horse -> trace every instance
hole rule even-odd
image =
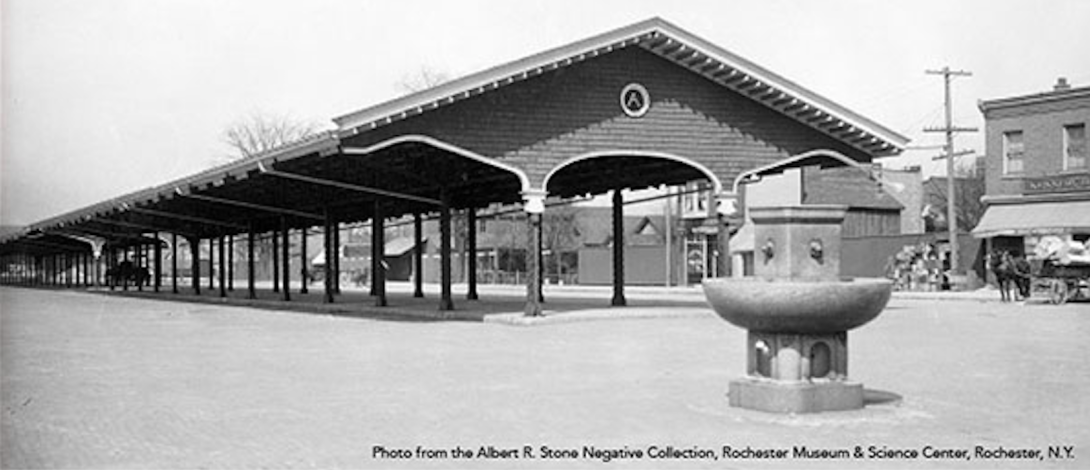
[[[1012,284],[1016,285],[1018,278],[1013,258],[1008,251],[1000,251],[991,253],[990,260],[991,268],[996,277],[1000,292],[1002,301],[1007,302],[1012,301],[1011,290]]]
[[[121,282],[132,282],[133,285],[145,285],[150,278],[150,273],[146,267],[134,265],[131,261],[122,261],[117,266],[107,269],[105,275],[108,281],[111,285],[115,285]]]

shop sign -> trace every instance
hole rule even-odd
[[[1023,194],[1034,194],[1074,192],[1090,191],[1090,173],[1059,175],[1035,178],[1027,178],[1023,179]]]

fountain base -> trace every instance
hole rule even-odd
[[[799,333],[765,332],[749,330],[747,337],[747,377],[730,382],[730,406],[779,413],[812,413],[858,409],[863,407],[863,385],[847,380],[848,367],[847,332],[823,333]]]
[[[864,393],[862,383],[838,381],[816,382],[787,382],[748,377],[731,381],[729,385],[729,402],[730,406],[767,412],[780,413],[818,413],[828,411],[840,411],[860,409],[864,407]]]

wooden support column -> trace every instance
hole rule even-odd
[[[131,247],[126,247],[122,250],[123,254],[123,261],[127,263],[131,266],[130,251]],[[122,284],[122,290],[127,292],[129,285],[129,281],[128,277],[124,277]]]
[[[154,273],[153,288],[156,293],[160,292],[161,287],[162,267],[161,259],[162,257],[161,241],[159,237],[159,232],[154,232],[155,243],[153,250],[154,262],[153,269]]]
[[[300,294],[308,294],[309,274],[309,263],[307,245],[307,227],[305,226],[301,229],[300,236],[300,269],[301,279]]]
[[[256,299],[256,285],[255,287],[256,278],[255,267],[256,269],[255,256],[255,231],[253,223],[251,222],[247,231],[247,290],[248,288],[247,298],[252,299]]]
[[[215,261],[215,246],[216,238],[211,238],[208,240],[209,256],[208,288],[210,292],[216,288],[214,283],[216,270]]]
[[[324,211],[325,218],[323,231],[324,239],[323,247],[325,255],[324,272],[324,293],[323,295],[325,303],[334,303],[333,280],[333,248],[334,238],[332,232],[333,223],[331,213],[327,207]]]
[[[282,254],[282,290],[281,292],[283,301],[291,301],[290,288],[290,246],[289,229],[286,217],[281,216],[281,222]]]
[[[229,235],[227,243],[228,245],[227,276],[227,291],[233,291],[235,274],[234,272],[235,264],[235,250],[234,235]]]
[[[271,258],[273,263],[272,265],[273,271],[272,278],[273,288],[273,292],[279,292],[280,279],[279,244],[278,237],[275,230],[271,232],[272,238],[272,254]]]
[[[413,267],[414,292],[413,296],[421,299],[424,295],[422,287],[424,274],[423,269],[423,237],[422,216],[419,212],[413,214],[414,232]]]
[[[618,188],[613,191],[612,199],[613,245],[613,297],[611,303],[612,306],[622,306],[626,305],[626,301],[624,293],[624,249],[625,245],[624,234],[623,211],[623,198],[621,189]]]
[[[537,244],[536,251],[539,255],[537,260],[538,276],[538,291],[539,301],[543,303],[545,302],[544,291],[543,287],[545,283],[545,272],[546,274],[544,255],[544,238],[543,234],[544,220],[544,213],[541,214],[541,219],[537,225]]]
[[[176,233],[171,233],[171,285],[173,294],[178,294],[178,252],[177,248],[178,242],[178,238]]]
[[[191,253],[191,285],[194,295],[201,295],[200,286],[200,261],[199,257],[200,245],[200,239],[195,237],[187,238]]]
[[[137,290],[142,292],[144,289],[145,279],[139,277],[136,273],[146,272],[146,266],[144,254],[144,248],[145,246],[142,242],[136,245],[133,253],[134,283]]]
[[[331,260],[326,261],[332,263],[333,269],[333,291],[336,295],[341,293],[341,284],[340,280],[341,268],[340,261],[341,256],[340,221],[334,218],[331,226],[333,245],[333,256]]]
[[[110,276],[111,269],[113,269],[115,252],[112,246],[108,248],[104,247],[104,269],[103,273],[104,279],[110,291],[115,290],[116,275],[114,276]]]
[[[218,270],[219,296],[224,299],[227,295],[226,284],[226,269],[225,236],[221,235],[218,239],[218,260],[219,272]]]
[[[465,255],[467,258],[467,300],[478,300],[477,283],[477,216],[475,208],[471,207],[467,209],[467,247]]]
[[[375,306],[383,307],[387,305],[385,272],[384,253],[385,239],[384,216],[382,209],[381,201],[376,199],[374,206],[372,222],[372,259],[373,263],[372,280],[373,282],[372,287],[375,298]]]
[[[377,229],[377,225],[375,216],[373,216],[371,222],[371,236],[370,245],[371,251],[369,259],[370,263],[368,276],[369,278],[369,296],[376,296],[378,292],[378,278],[379,262],[382,256],[381,244]],[[376,214],[379,210],[377,200],[373,205],[373,210]]]
[[[449,311],[454,309],[451,292],[451,285],[452,281],[451,272],[451,212],[449,196],[444,188],[441,192],[442,206],[440,210],[441,264],[441,297],[439,306],[439,310],[445,311]]]

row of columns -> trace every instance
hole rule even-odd
[[[525,194],[528,226],[526,316],[541,315],[543,298],[542,227],[544,192]],[[376,306],[388,305],[385,286],[387,266],[384,261],[385,230],[382,200],[374,202],[372,224],[372,257],[370,293]],[[290,244],[290,231],[287,217],[281,217],[279,230],[272,233],[273,261],[272,265],[273,289],[283,301],[291,301]],[[451,290],[451,207],[448,195],[443,191],[439,213],[441,249],[439,310],[450,310],[454,308]],[[339,263],[340,230],[333,213],[328,210],[324,213],[325,283],[324,302],[332,303],[340,292]],[[612,204],[613,254],[613,289],[612,306],[626,305],[624,293],[624,239],[622,195],[620,189],[613,191]],[[224,297],[234,288],[234,236],[221,236],[208,240],[209,266],[219,265],[218,276],[219,296]],[[4,283],[20,283],[35,282],[53,285],[72,284],[71,274],[57,269],[67,258],[83,253],[34,257],[34,272],[38,273],[33,280],[17,274],[5,275]],[[467,212],[469,255],[468,259],[467,300],[478,300],[476,273],[477,213],[472,209]],[[137,245],[132,255],[136,266],[143,267],[146,256],[153,259],[152,287],[158,293],[161,286],[161,246],[157,236],[149,254],[145,245]],[[414,297],[423,297],[422,282],[422,217],[418,212],[413,216],[414,234]],[[191,253],[191,288],[194,294],[201,294],[200,238],[187,237]],[[252,223],[247,232],[248,283],[247,298],[256,298],[255,277],[255,234]],[[307,294],[307,228],[300,230],[301,260],[300,293]],[[178,294],[178,234],[171,234],[172,266],[171,291]],[[110,249],[105,263],[108,268],[117,268],[120,256],[129,261],[129,247],[122,250]],[[27,256],[18,254],[5,257],[4,263],[23,266],[15,272],[28,272]],[[88,270],[76,271],[76,282],[88,285]],[[208,273],[208,290],[215,289],[215,271]],[[147,283],[142,280],[134,286],[142,291]],[[123,282],[121,288],[128,290],[128,282]],[[117,287],[111,279],[110,289]]]
[[[0,282],[6,285],[73,287],[85,287],[93,285],[98,277],[94,274],[95,266],[90,252],[72,251],[48,255],[34,255],[26,253],[13,253],[0,257]]]

